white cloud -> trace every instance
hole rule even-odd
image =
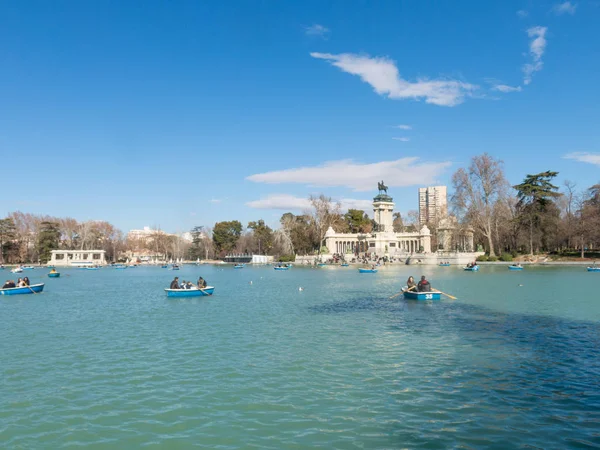
[[[565,1],[565,2],[557,4],[553,6],[552,11],[553,12],[557,15],[561,15],[566,14],[574,15],[576,11],[577,5],[576,3],[572,3],[569,1]]]
[[[393,140],[402,141],[402,142],[406,142],[410,141],[410,138],[406,137],[392,137]]]
[[[574,152],[566,155],[562,158],[575,160],[581,162],[588,163],[600,166],[600,153],[578,152]]]
[[[413,126],[405,124],[400,124],[402,125],[397,125],[393,127],[396,128],[403,130],[411,130]]]
[[[515,92],[519,92],[523,89],[522,88],[521,86],[517,86],[515,87],[503,84],[498,84],[494,86],[493,85],[492,89],[498,91],[505,93]]]
[[[303,211],[311,208],[311,204],[309,199],[286,194],[273,194],[262,199],[248,202],[246,205],[252,208],[259,209],[271,209],[291,211]],[[339,201],[341,205],[342,210],[357,209],[368,210],[372,208],[372,200],[362,199],[343,198],[338,200],[334,199],[332,201]]]
[[[528,16],[528,12],[525,10],[518,10],[516,14],[517,14],[518,17],[522,19],[527,17]]]
[[[314,24],[310,26],[305,28],[305,31],[306,35],[313,36],[318,36],[323,37],[327,36],[330,32],[330,30],[324,26],[319,24]]]
[[[463,102],[466,97],[471,96],[478,86],[455,80],[437,80],[419,79],[414,83],[401,78],[394,61],[385,57],[371,57],[367,55],[345,54],[309,53],[313,58],[322,59],[345,72],[358,76],[365,82],[371,85],[377,94],[393,99],[424,99],[426,103],[444,106],[454,106]]]
[[[246,205],[252,208],[261,209],[270,209],[293,210],[302,210],[310,208],[310,201],[306,198],[301,198],[286,194],[274,194],[268,196],[265,198],[258,200],[247,202]]]
[[[275,184],[290,183],[303,184],[311,186],[342,186],[358,191],[371,191],[375,189],[377,182],[384,180],[386,184],[392,187],[401,187],[419,185],[424,185],[435,182],[438,176],[444,172],[451,164],[450,162],[426,162],[420,163],[418,157],[407,157],[396,160],[373,163],[358,163],[351,160],[331,161],[319,166],[295,168],[252,175],[247,178],[248,180],[261,183]]]
[[[547,31],[547,27],[536,26],[528,29],[527,32],[528,36],[532,39],[529,46],[529,52],[533,62],[523,65],[523,71],[525,75],[524,80],[524,84],[527,85],[531,83],[533,73],[541,70],[543,66],[542,57],[545,51],[547,42],[545,36]]]
[[[222,201],[222,199],[218,199],[214,198],[209,201],[212,203],[221,203]]]

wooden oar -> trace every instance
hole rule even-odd
[[[416,288],[416,286],[412,286],[412,287],[406,290],[406,291],[402,290],[402,291],[388,298],[391,299],[392,299],[402,294],[407,291],[411,291],[412,290]]]
[[[37,294],[28,284],[27,287],[33,292],[31,293]]]
[[[437,289],[433,289],[433,288],[431,289],[442,294],[446,296],[451,299],[456,300],[457,298],[457,297],[450,295]]]

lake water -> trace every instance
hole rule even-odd
[[[378,274],[358,274],[356,268],[296,268],[276,272],[272,268],[188,267],[176,272],[158,268],[103,269],[95,271],[61,269],[60,279],[47,279],[45,268],[27,272],[32,282],[46,282],[44,294],[0,298],[0,447],[25,449],[88,446],[92,448],[188,448],[194,446],[225,449],[248,448],[274,449],[319,447],[344,449],[399,448],[599,448],[600,436],[600,273],[587,273],[583,267],[526,267],[523,272],[509,272],[506,267],[484,267],[476,274],[456,268],[402,266],[382,269]],[[409,275],[420,276],[423,271],[435,287],[459,298],[423,303],[388,298],[402,286]],[[201,275],[217,288],[213,297],[168,300],[164,292],[174,275],[194,281]]]

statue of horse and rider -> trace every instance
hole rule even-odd
[[[382,180],[381,182],[378,182],[378,186],[379,194],[381,194],[383,190],[387,196],[388,185],[387,187]]]

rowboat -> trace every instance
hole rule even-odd
[[[359,273],[376,273],[379,271],[376,269],[371,269],[359,268]]]
[[[509,265],[508,268],[509,270],[513,270],[518,271],[523,270],[523,266],[519,265]]]
[[[587,266],[587,271],[590,272],[600,272],[600,267],[592,266],[588,267]]]
[[[243,263],[242,265],[236,265],[235,264],[234,269],[240,269],[244,268],[244,267]]]
[[[13,273],[22,273],[23,271],[23,269],[19,267],[17,267],[13,269],[10,271]]]
[[[418,291],[408,291],[403,289],[403,294],[405,299],[416,300],[441,300],[441,293],[436,291],[416,292]]]
[[[44,283],[39,283],[41,284],[37,284],[24,287],[20,287],[0,289],[0,295],[12,295],[29,294],[38,293],[42,292],[44,287]]]
[[[196,288],[190,289],[170,289],[166,288],[165,291],[168,297],[190,297],[209,296],[213,294],[215,288],[211,286],[207,286],[206,288],[200,289]]]
[[[50,272],[49,274],[48,272],[48,277],[52,278],[56,278],[60,277],[60,273],[58,272]]]
[[[320,263],[316,265],[319,267],[324,267],[328,264],[324,263]]]
[[[115,265],[114,268],[117,269],[121,270],[126,269],[127,269],[127,266],[125,265]]]
[[[34,270],[34,267],[32,266],[22,266],[21,268],[24,270]]]
[[[472,271],[474,272],[479,270],[479,266],[477,265],[470,267],[465,267],[464,270],[467,271]]]
[[[180,267],[177,265],[173,265],[171,269],[172,270],[180,270]]]
[[[344,263],[339,266],[343,267],[349,267],[349,264],[348,263]]]
[[[289,270],[289,267],[283,266],[278,266],[274,267],[274,270]]]
[[[161,265],[161,268],[168,268],[168,265]]]
[[[440,263],[439,266],[442,267],[449,267],[450,265],[450,263]]]
[[[99,270],[99,267],[80,267],[80,269],[85,270]]]

